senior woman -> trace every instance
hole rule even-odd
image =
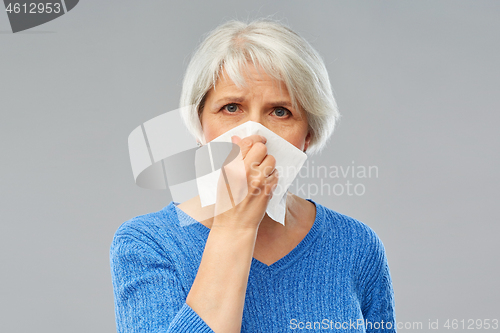
[[[275,159],[267,153],[265,136],[252,135],[244,138],[233,136],[233,143],[239,145],[249,191],[247,196],[232,209],[214,215],[214,207],[201,207],[199,197],[180,204],[172,202],[160,211],[134,218],[124,223],[115,234],[110,254],[114,290],[117,327],[119,332],[285,332],[300,329],[328,329],[355,332],[395,332],[393,289],[384,247],[375,233],[363,223],[325,207],[287,192],[285,224],[277,223],[267,215],[266,208],[279,177]],[[249,121],[258,122],[309,155],[321,151],[332,132],[338,113],[325,66],[319,55],[306,41],[283,24],[269,20],[258,20],[248,24],[236,21],[227,22],[210,33],[196,51],[186,71],[180,105],[195,105],[194,112],[183,114],[186,125],[200,143],[204,144],[235,127]],[[180,227],[180,220],[191,220],[191,225]]]

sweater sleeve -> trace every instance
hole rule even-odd
[[[369,262],[365,262],[365,267],[363,280],[365,283],[363,289],[363,300],[362,309],[366,331],[368,333],[382,332],[387,333],[396,332],[394,295],[389,267],[384,247],[380,239],[373,233],[373,242],[371,247],[372,251]]]
[[[113,240],[110,251],[110,261],[115,303],[115,314],[118,333],[152,332],[156,333],[183,332],[214,332],[203,320],[185,301],[187,295],[171,262],[156,249],[145,241],[143,235],[136,235],[117,232]]]

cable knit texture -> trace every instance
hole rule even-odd
[[[396,332],[392,282],[383,244],[373,230],[363,223],[334,211],[308,199],[316,205],[316,219],[311,229],[302,241],[287,255],[269,266],[253,258],[246,293],[241,332],[259,333],[264,332],[328,331],[347,332]],[[213,332],[198,314],[184,302],[196,276],[210,229],[196,221],[176,207],[177,203],[171,202],[168,206],[157,212],[136,217],[122,224],[115,234],[110,251],[111,273],[114,290],[116,323],[118,332]]]

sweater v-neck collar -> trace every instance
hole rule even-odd
[[[315,220],[311,228],[304,238],[300,241],[298,245],[294,248],[286,255],[270,265],[268,265],[252,257],[251,270],[258,271],[264,273],[275,273],[287,267],[304,254],[321,232],[324,225],[325,214],[322,206],[310,199],[305,199],[311,202],[316,206],[316,215]],[[173,210],[177,215],[181,224],[191,226],[200,232],[204,236],[204,240],[206,243],[210,229],[181,210],[176,207],[179,203],[173,201],[164,209],[169,210]]]

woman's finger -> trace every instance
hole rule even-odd
[[[247,152],[246,156],[244,157],[245,163],[250,169],[254,174],[256,170],[262,163],[263,163],[267,156],[267,147],[261,142],[257,142],[252,145],[251,149]]]
[[[260,142],[264,144],[268,141],[265,137],[258,135],[252,135],[242,139],[241,140],[238,136],[234,136],[231,138],[233,142],[239,146],[242,154],[243,159],[245,159],[247,154],[252,148],[255,143]]]
[[[266,178],[270,176],[275,170],[276,166],[276,159],[271,155],[266,155],[262,162],[261,163],[258,167],[264,178]]]

